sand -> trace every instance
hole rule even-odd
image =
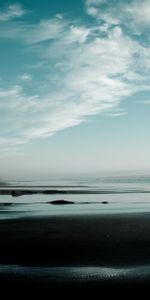
[[[94,215],[40,217],[4,220],[0,220],[0,265],[16,265],[29,268],[25,272],[19,273],[12,271],[0,272],[0,281],[3,286],[8,286],[10,292],[15,293],[19,286],[28,287],[29,290],[48,289],[66,288],[81,288],[86,290],[90,288],[102,288],[109,284],[109,286],[121,284],[142,284],[150,281],[147,277],[137,280],[136,275],[132,277],[132,281],[127,275],[113,280],[110,276],[110,280],[100,277],[90,280],[85,277],[72,281],[71,277],[64,281],[63,276],[63,268],[83,267],[124,268],[131,268],[139,266],[150,266],[150,213],[130,213],[132,214]],[[60,277],[57,283],[50,275],[46,275],[41,272],[41,276],[36,276],[37,272],[30,272],[30,267],[38,268],[38,274],[45,267],[52,271],[56,268],[61,268],[62,281]]]

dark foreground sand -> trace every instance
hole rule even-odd
[[[128,285],[137,287],[144,284],[150,284],[150,277],[141,278],[133,277],[132,280],[126,276],[114,279],[111,277],[106,280],[99,277],[91,280],[87,277],[81,279],[73,280],[68,276],[66,280],[60,277],[57,283],[52,277],[45,274],[40,276],[40,268],[38,277],[36,272],[31,275],[29,266],[35,267],[47,267],[52,268],[65,267],[101,267],[124,268],[130,268],[140,266],[150,266],[150,213],[141,213],[137,214],[96,215],[45,217],[20,219],[0,220],[0,265],[19,265],[28,267],[25,272],[13,272],[15,271],[0,272],[0,279],[1,289],[15,295],[19,289],[32,292],[54,291],[81,289],[86,291],[89,289],[100,289],[113,286]]]

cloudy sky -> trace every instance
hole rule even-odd
[[[150,73],[150,0],[55,0],[27,0],[9,1],[0,0],[0,158],[0,176],[10,177],[34,175],[45,176],[50,174],[83,173],[106,171],[150,169]]]

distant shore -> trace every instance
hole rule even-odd
[[[10,195],[14,197],[17,197],[25,195],[41,194],[50,195],[54,195],[58,194],[63,195],[63,194],[72,195],[84,195],[89,194],[93,195],[100,194],[144,194],[150,194],[150,190],[137,190],[139,189],[131,190],[113,190],[107,189],[109,190],[101,189],[100,190],[94,189],[74,189],[70,188],[68,189],[63,187],[59,188],[60,187],[55,188],[55,189],[51,187],[51,188],[46,189],[46,187],[44,188],[43,186],[37,189],[37,187],[33,188],[32,186],[28,187],[4,187],[0,187],[0,195]]]
[[[76,195],[85,194],[93,194],[110,193],[107,191],[103,191],[91,190],[85,189],[87,190],[65,189],[48,189],[42,188],[38,189],[31,187],[25,188],[21,188],[17,187],[19,188],[0,188],[0,195],[10,195],[14,197],[18,197],[24,195],[40,194],[44,194],[46,195],[51,194],[49,195],[58,194],[78,194]]]

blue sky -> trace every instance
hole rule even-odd
[[[150,26],[150,0],[131,0],[127,1],[121,0],[54,0],[32,1],[28,0],[16,1],[6,1],[0,0],[0,7],[0,130],[0,160],[1,172],[4,177],[35,176],[47,176],[52,174],[85,173],[91,172],[150,169],[149,151],[150,147],[149,131],[150,127],[149,115],[150,111],[150,50],[149,46],[150,38],[149,30]]]

